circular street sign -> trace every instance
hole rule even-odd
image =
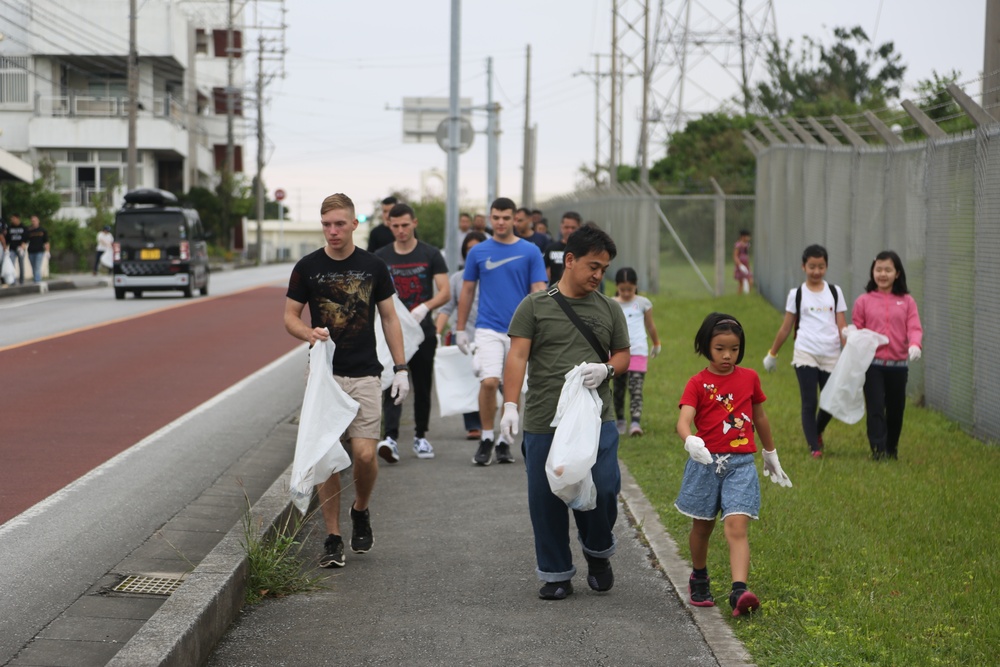
[[[474,135],[474,129],[471,123],[464,118],[459,118],[459,145],[458,149],[461,154],[465,152],[472,146]],[[449,119],[446,118],[439,123],[436,132],[436,141],[443,151],[448,152],[449,148],[448,135],[448,127]]]
[[[277,201],[282,201],[286,196],[285,190],[279,188],[275,190],[274,195],[274,199]]]

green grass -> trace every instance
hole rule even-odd
[[[687,541],[690,522],[673,508],[687,455],[676,432],[677,403],[687,379],[708,363],[693,352],[693,337],[705,314],[714,310],[734,314],[744,325],[748,346],[743,365],[759,371],[767,398],[765,405],[782,464],[795,486],[781,489],[762,478],[762,517],[751,525],[751,586],[764,605],[752,619],[731,619],[734,630],[759,666],[995,665],[1000,639],[1000,569],[994,559],[1000,551],[998,508],[1000,496],[1000,448],[967,437],[957,425],[931,410],[908,404],[897,462],[871,462],[863,421],[853,426],[834,421],[825,432],[825,457],[812,460],[800,428],[798,385],[790,361],[792,340],[784,344],[775,373],[764,373],[760,364],[783,317],[761,297],[689,298],[664,290],[653,298],[655,319],[664,353],[651,363],[645,385],[644,438],[622,440],[620,454],[686,558],[690,558]],[[709,558],[714,592],[728,618],[729,563],[727,546],[720,525],[713,535]],[[680,269],[664,271],[667,280]]]

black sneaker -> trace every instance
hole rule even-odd
[[[496,460],[498,464],[508,463],[512,463],[516,460],[513,455],[509,444],[501,441],[496,447]]]
[[[584,555],[588,565],[588,571],[587,582],[592,590],[600,592],[605,592],[611,589],[614,583],[614,575],[608,558],[600,558],[589,555],[585,553]]]
[[[756,595],[747,589],[740,589],[731,591],[729,598],[730,604],[732,608],[732,616],[735,617],[751,614],[760,607],[760,602]]]
[[[344,548],[343,540],[340,535],[329,534],[324,543],[324,554],[320,557],[319,562],[320,567],[327,568],[337,568],[344,567],[345,563]]]
[[[709,607],[716,605],[710,589],[710,580],[708,577],[704,578],[697,578],[692,574],[689,580],[689,601],[692,606]]]
[[[539,598],[547,600],[562,600],[573,593],[573,588],[571,582],[567,580],[559,582],[547,582],[539,589]]]
[[[373,547],[373,534],[370,522],[370,515],[369,510],[359,511],[352,506],[350,512],[353,525],[351,544],[352,551],[356,553],[366,553]]]
[[[489,466],[492,461],[494,446],[493,440],[486,439],[481,440],[473,459],[473,463],[479,466]]]

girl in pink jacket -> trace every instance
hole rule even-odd
[[[873,361],[866,373],[864,389],[867,417],[867,433],[874,460],[896,459],[906,400],[906,386],[908,375],[908,363],[919,359],[921,355],[922,329],[916,304],[908,291],[904,269],[898,254],[893,251],[882,251],[873,262],[865,294],[861,295],[854,304],[852,320],[855,327],[881,333],[889,338],[889,343],[878,348]]]

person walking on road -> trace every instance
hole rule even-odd
[[[418,222],[412,208],[405,204],[395,204],[388,214],[389,227],[394,235],[394,242],[379,249],[375,254],[386,263],[392,276],[396,292],[414,319],[420,324],[424,334],[424,340],[409,361],[413,384],[415,432],[413,450],[417,457],[423,459],[434,458],[434,449],[425,436],[428,430],[431,407],[431,395],[437,339],[431,311],[448,302],[450,295],[447,268],[444,258],[438,249],[414,237]],[[385,390],[383,401],[386,437],[378,443],[378,455],[390,464],[400,461],[398,449],[399,429],[402,407],[396,403],[389,390]]]
[[[394,236],[389,228],[389,212],[398,202],[397,198],[392,195],[383,199],[381,203],[381,222],[370,230],[368,239],[367,250],[372,253],[385,246],[394,242]]]
[[[32,270],[33,280],[36,284],[42,282],[43,262],[50,254],[50,243],[48,233],[41,225],[38,216],[33,215],[31,218],[31,226],[25,234],[27,246],[27,252]]]
[[[109,226],[104,226],[101,231],[96,234],[96,247],[93,271],[93,275],[97,275],[100,269],[102,256],[107,252],[111,252],[113,249],[114,237]]]
[[[377,357],[374,324],[376,307],[381,318],[382,328],[395,365],[391,391],[397,404],[401,404],[409,391],[408,368],[405,363],[402,332],[392,299],[395,289],[385,262],[353,244],[353,234],[358,225],[353,201],[339,192],[326,198],[321,205],[321,219],[326,246],[297,261],[290,278],[284,314],[285,329],[293,336],[311,344],[330,338],[337,344],[331,369],[335,379],[344,391],[360,404],[357,414],[345,433],[352,451],[355,500],[350,510],[353,528],[351,546],[354,553],[367,553],[374,543],[369,506],[378,471],[376,448],[380,433],[382,367]],[[335,473],[317,487],[322,512],[328,535],[319,564],[323,567],[344,567],[345,559],[339,521],[341,484],[339,474]],[[302,310],[309,303],[311,327],[301,320]]]
[[[16,262],[18,267],[18,284],[24,284],[25,263],[25,245],[27,229],[23,225],[20,216],[16,214],[11,214],[9,218],[10,222],[6,231],[6,237],[9,254],[12,262]]]
[[[476,362],[480,370],[480,400],[481,438],[472,462],[479,466],[489,466],[494,456],[494,421],[497,409],[496,396],[503,373],[504,362],[510,347],[510,339],[507,334],[512,315],[521,301],[527,294],[545,289],[546,277],[542,256],[537,246],[514,235],[515,203],[508,198],[498,198],[491,205],[492,238],[473,247],[467,257],[456,323],[455,342],[464,354],[470,353],[470,339],[466,330],[478,282],[479,304],[476,323]],[[498,463],[510,463],[514,461],[510,443],[501,436],[496,443],[496,459]]]
[[[617,456],[619,437],[615,422],[610,379],[628,370],[631,344],[623,308],[597,289],[617,250],[611,237],[596,227],[584,227],[570,236],[565,249],[565,269],[558,285],[548,291],[529,295],[519,304],[509,327],[511,345],[504,371],[504,406],[500,431],[511,441],[518,430],[518,400],[526,369],[530,367],[525,405],[523,448],[528,482],[528,502],[534,537],[538,576],[543,583],[538,595],[545,600],[561,600],[573,592],[571,580],[577,570],[572,563],[567,504],[552,492],[545,469],[555,430],[550,424],[555,416],[566,373],[584,362],[583,386],[597,391],[603,403],[597,459],[591,471],[596,491],[596,509],[574,512],[580,542],[588,567],[587,582],[591,589],[601,592],[609,590],[615,582],[610,560],[617,547],[613,529],[617,516],[617,498],[622,482]],[[563,299],[595,336],[602,349],[601,357],[563,309],[558,300]]]
[[[563,259],[566,242],[569,236],[582,226],[582,218],[579,213],[569,211],[563,214],[560,226],[560,240],[549,243],[546,247],[543,255],[550,286],[558,284],[563,272]]]

